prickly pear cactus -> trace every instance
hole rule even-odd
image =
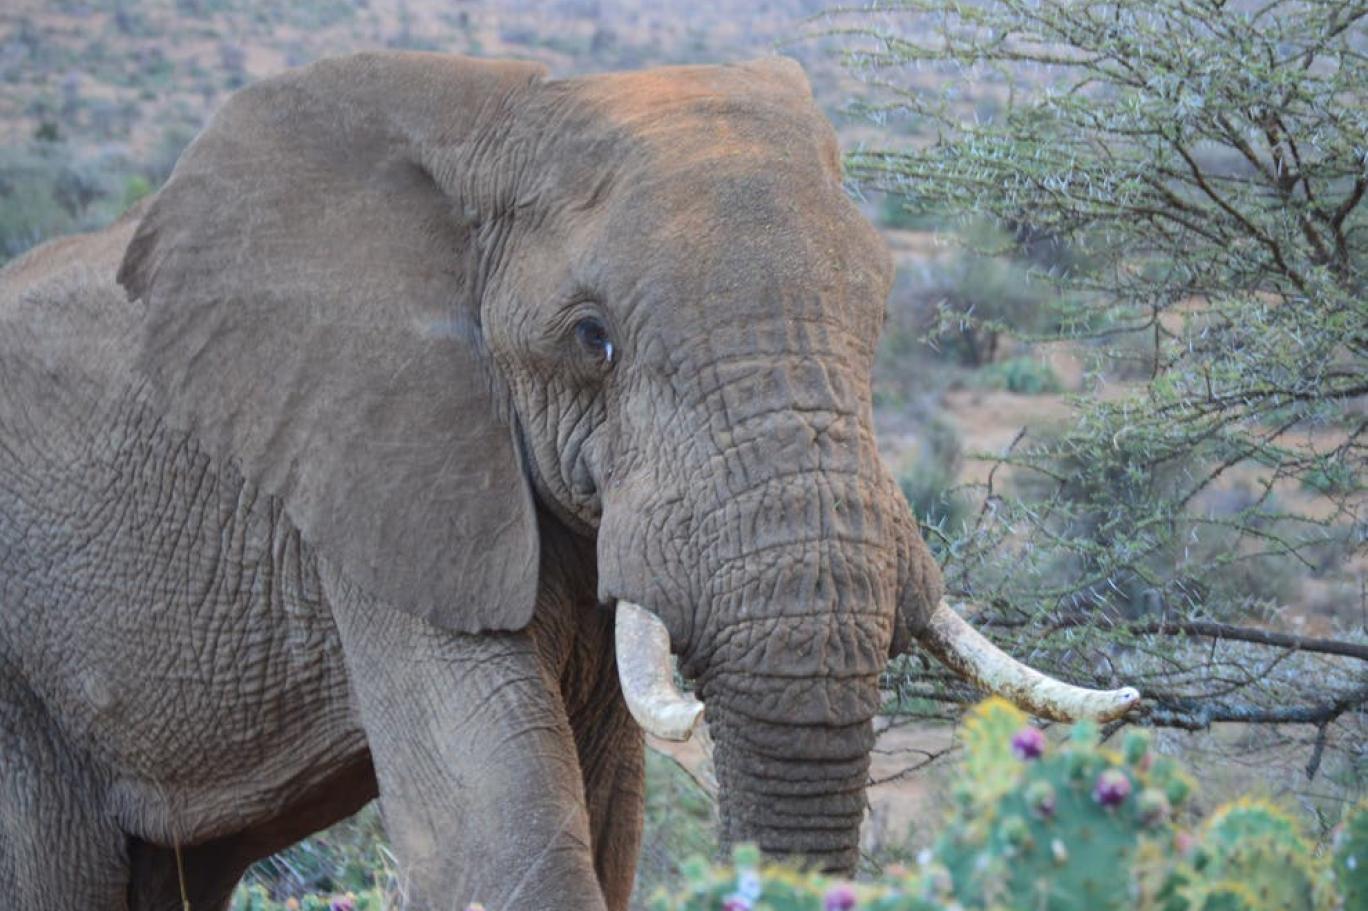
[[[731,867],[711,867],[699,858],[686,863],[687,894],[670,896],[661,891],[650,900],[649,907],[654,911],[796,911],[892,911],[942,911],[946,906],[933,899],[934,885],[920,876],[888,877],[878,885],[854,884],[772,866],[762,866],[759,852],[753,846],[743,845],[736,849]]]
[[[1337,885],[1342,897],[1342,907],[1347,911],[1361,911],[1368,908],[1368,799],[1356,805],[1337,828],[1332,841],[1334,850],[1333,869]]]
[[[1098,748],[1095,725],[1077,724],[1066,742],[1054,745],[1018,711],[1002,700],[990,700],[972,711],[964,730],[965,760],[950,821],[915,873],[889,869],[877,884],[852,884],[763,865],[755,848],[739,848],[730,867],[710,867],[701,860],[689,864],[687,890],[653,898],[653,911],[1170,911],[1368,911],[1368,801],[1353,809],[1335,833],[1333,862],[1320,859],[1294,819],[1266,801],[1242,800],[1219,808],[1195,834],[1175,827],[1174,815],[1192,791],[1192,781],[1172,759],[1154,754],[1143,732],[1128,733],[1119,753]]]
[[[1324,865],[1317,860],[1309,842],[1303,836],[1295,819],[1267,801],[1245,799],[1221,807],[1206,821],[1191,867],[1187,892],[1191,906],[1205,910],[1212,902],[1212,890],[1223,889],[1225,894],[1239,893],[1257,911],[1323,911],[1331,907],[1331,893]]]
[[[955,896],[968,907],[1032,908],[1042,911],[1124,911],[1154,905],[1173,864],[1175,831],[1172,822],[1173,809],[1186,798],[1191,785],[1172,763],[1156,761],[1143,734],[1130,734],[1120,755],[1097,749],[1097,727],[1086,723],[1076,725],[1066,745],[1051,748],[1040,731],[1027,725],[1026,717],[1006,702],[993,699],[975,709],[965,727],[967,777],[956,795],[957,808],[935,849],[935,858],[949,872]]]
[[[1199,911],[1259,911],[1263,908],[1254,893],[1242,884],[1230,882],[1222,882],[1215,884],[1200,884],[1192,895],[1191,903],[1184,906]]]

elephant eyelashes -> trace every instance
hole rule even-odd
[[[586,317],[581,319],[576,323],[574,328],[576,339],[583,348],[605,364],[609,365],[613,362],[614,354],[614,346],[609,336],[607,329],[599,319],[592,317]]]

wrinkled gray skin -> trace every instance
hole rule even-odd
[[[46,244],[0,273],[0,894],[10,909],[180,908],[173,845],[181,845],[187,889],[195,911],[221,907],[247,864],[379,798],[414,907],[625,909],[642,825],[642,735],[625,710],[615,673],[611,610],[618,598],[657,613],[704,700],[715,740],[724,836],[847,871],[854,865],[881,666],[921,628],[941,585],[906,508],[875,452],[869,374],[891,272],[882,242],[842,194],[836,144],[796,64],[783,60],[549,81],[535,65],[386,53],[324,62],[239,92],[191,147],[158,197],[104,232]]]

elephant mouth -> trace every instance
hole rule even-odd
[[[1008,656],[983,636],[942,600],[918,637],[923,646],[949,668],[981,688],[1005,698],[1032,714],[1064,722],[1090,718],[1103,723],[1125,715],[1139,704],[1139,692],[1130,686],[1112,690],[1096,690],[1075,686],[1050,677]],[[665,740],[687,741],[703,713],[703,704],[675,686],[668,631],[662,621],[649,611],[632,601],[617,601],[615,638],[617,663],[622,692],[629,711],[645,731]]]

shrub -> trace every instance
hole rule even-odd
[[[913,513],[928,533],[928,541],[933,545],[949,536],[958,534],[968,512],[968,505],[956,485],[961,458],[961,447],[958,435],[952,425],[942,417],[934,415],[925,420],[919,427],[920,444],[897,471],[898,484]]]
[[[698,859],[689,864],[687,888],[672,894],[658,893],[650,900],[651,911],[743,911],[764,908],[780,911],[1189,911],[1319,911],[1355,908],[1366,884],[1359,865],[1368,852],[1368,803],[1350,812],[1336,836],[1334,862],[1321,860],[1292,817],[1265,801],[1244,799],[1217,809],[1204,822],[1191,820],[1187,812],[1193,781],[1171,758],[1153,753],[1146,733],[1131,731],[1118,752],[1100,748],[1095,724],[1077,724],[1063,743],[1053,746],[1017,709],[992,698],[972,711],[964,731],[965,754],[951,813],[935,843],[913,870],[891,868],[874,882],[854,884],[765,864],[752,846],[738,848],[730,865],[713,867]]]
[[[978,383],[989,388],[1002,389],[1025,395],[1054,394],[1063,391],[1062,384],[1050,365],[1035,358],[1024,356],[1018,356],[986,365],[978,370],[975,378]]]
[[[986,507],[966,534],[942,551],[948,588],[989,607],[978,615],[1055,669],[1109,687],[1121,676],[1142,681],[1156,722],[1200,730],[1215,721],[1314,725],[1318,736],[1303,738],[1312,775],[1326,755],[1363,781],[1352,721],[1368,702],[1353,644],[1360,638],[1359,598],[1341,597],[1331,612],[1333,647],[1279,629],[1283,644],[1259,643],[1259,630],[1214,630],[1213,622],[1263,624],[1281,608],[1298,609],[1295,585],[1333,556],[1343,591],[1358,587],[1355,565],[1368,553],[1362,479],[1368,472],[1368,425],[1362,420],[1368,373],[1368,120],[1368,62],[1361,45],[1368,9],[1320,0],[1096,2],[1066,0],[920,1],[853,5],[813,25],[842,41],[847,65],[870,86],[864,105],[882,122],[905,118],[921,127],[925,141],[905,141],[892,132],[847,156],[848,172],[864,192],[897,195],[912,215],[956,225],[968,214],[994,228],[1009,248],[968,273],[984,283],[1013,251],[1050,291],[1048,317],[1035,330],[1082,349],[1113,353],[1126,385],[1087,375],[1066,433],[1030,437],[1000,460],[997,479],[1031,472],[1041,480],[1032,497],[1004,496],[1003,485],[978,487]],[[956,281],[942,296],[942,327],[962,362],[992,361],[996,324]],[[1209,494],[1243,478],[1257,493],[1250,507],[1218,516],[1202,509]],[[1285,569],[1253,599],[1240,577],[1257,564]],[[973,107],[990,86],[1001,103],[988,119]],[[1027,286],[1003,272],[999,301]],[[966,244],[993,253],[992,236]],[[1130,625],[1139,600],[1149,617]]]
[[[376,895],[385,888],[388,880],[386,841],[378,808],[372,804],[357,814],[254,865],[245,878],[246,886],[262,892],[279,903],[291,897],[301,900],[310,895]],[[246,905],[244,910],[256,911],[256,906]]]

